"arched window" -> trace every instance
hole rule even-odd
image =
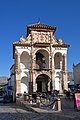
[[[37,64],[39,69],[43,69],[47,68],[48,70],[49,66],[49,55],[47,51],[45,50],[39,50],[38,52],[37,50],[36,57],[36,64]]]
[[[62,54],[60,53],[56,53],[54,57],[54,59],[55,69],[61,69],[62,67]]]
[[[20,57],[21,69],[29,69],[30,65],[30,57],[28,53],[24,51],[21,55]]]

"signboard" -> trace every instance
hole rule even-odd
[[[75,93],[75,98],[77,110],[80,110],[80,93]]]

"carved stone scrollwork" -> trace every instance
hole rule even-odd
[[[46,71],[42,70],[43,71],[34,71],[35,78],[40,75],[43,74],[44,74],[50,77],[51,79],[51,75],[50,71]]]
[[[26,44],[30,43],[31,37],[30,33],[27,38],[24,38],[23,35],[20,39],[20,43]]]
[[[60,38],[58,41],[58,42],[61,46],[63,44],[63,40]]]
[[[19,55],[15,54],[15,69],[18,69],[18,56]]]
[[[56,39],[53,35],[52,37],[52,44],[58,44],[57,40]]]
[[[31,34],[29,34],[27,38],[27,41],[31,41]]]
[[[21,72],[21,70],[15,69],[15,73],[19,75]]]
[[[26,39],[22,36],[20,39],[21,44],[22,43],[26,42]]]
[[[50,33],[48,32],[34,32],[33,30],[32,35],[33,42],[36,42],[40,43],[38,42],[43,43],[43,42],[46,43],[44,42],[49,43],[50,41]]]

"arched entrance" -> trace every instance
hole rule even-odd
[[[44,74],[41,75],[40,75],[36,78],[37,88],[37,92],[46,92],[50,91],[50,85],[51,87],[50,83],[50,79],[49,76],[48,76]]]

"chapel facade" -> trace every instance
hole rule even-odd
[[[55,31],[56,31],[56,27],[51,26],[44,24],[38,23],[36,24],[32,24],[27,26],[27,34],[25,39],[23,36],[22,36],[19,41],[13,43],[13,53],[14,65],[15,77],[16,91],[16,95],[19,93],[25,94],[23,93],[27,92],[25,93],[40,92],[52,92],[53,90],[57,90],[61,93],[62,93],[64,89],[68,90],[67,77],[67,52],[69,45],[64,43],[62,39],[57,40],[54,35]]]

